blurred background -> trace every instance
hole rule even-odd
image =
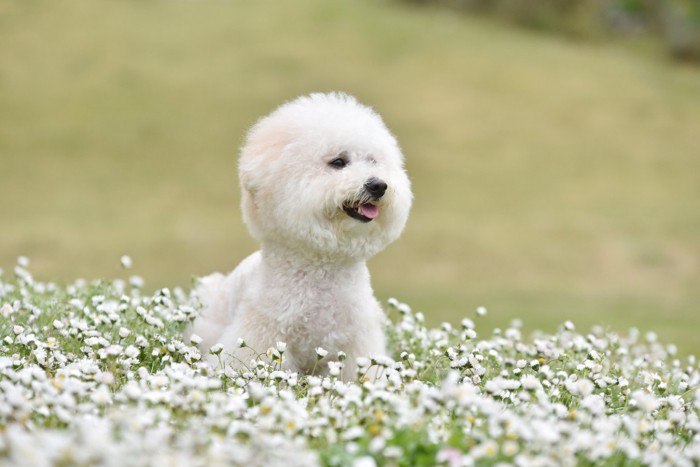
[[[343,90],[378,110],[403,146],[414,188],[415,206],[403,237],[370,262],[376,294],[383,301],[393,296],[424,312],[430,323],[472,317],[478,305],[490,310],[480,326],[506,326],[514,317],[524,321],[525,330],[553,330],[569,319],[582,331],[597,323],[618,332],[634,326],[677,344],[682,353],[700,353],[700,78],[697,56],[700,15],[696,1],[420,1],[108,1],[0,2],[0,266],[10,275],[18,255],[28,255],[36,278],[66,283],[77,278],[143,276],[148,288],[188,286],[193,276],[228,270],[257,248],[241,221],[236,170],[238,149],[248,127],[282,102],[313,91]],[[133,257],[134,269],[125,273],[118,264],[123,253]]]

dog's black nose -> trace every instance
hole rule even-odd
[[[370,195],[377,199],[381,198],[385,193],[387,188],[387,184],[383,181],[377,178],[372,177],[365,183],[364,187]]]

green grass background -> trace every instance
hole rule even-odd
[[[667,62],[660,53],[633,45],[570,42],[443,10],[417,9],[389,1],[211,1],[147,1],[0,2],[0,265],[9,273],[18,254],[28,255],[37,278],[66,282],[78,277],[123,276],[117,258],[128,253],[150,287],[187,285],[193,275],[229,270],[256,247],[239,218],[236,155],[246,129],[258,118],[292,97],[314,91],[344,90],[379,110],[402,144],[415,191],[415,205],[404,236],[370,263],[375,289],[381,300],[394,296],[425,312],[430,321],[458,320],[482,304],[490,310],[483,325],[503,326],[513,318],[523,319],[526,329],[553,329],[568,318],[582,328],[598,323],[619,331],[634,325],[678,344],[682,352],[700,353],[700,70]]]

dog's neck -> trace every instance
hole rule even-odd
[[[366,269],[365,261],[352,258],[348,258],[336,256],[316,254],[306,251],[293,251],[286,247],[264,244],[261,249],[262,261],[266,267],[279,273],[283,271],[296,275],[301,272],[314,276],[319,275],[323,278],[331,279],[335,276],[339,275],[346,276],[354,271],[360,272]]]
[[[299,286],[307,282],[311,284],[335,283],[339,286],[369,279],[366,263],[363,259],[351,258],[329,255],[323,255],[312,252],[291,250],[287,247],[267,244],[263,244],[261,248],[262,263],[265,270],[274,275],[277,283],[281,278],[284,283],[283,277],[291,283],[295,283]]]

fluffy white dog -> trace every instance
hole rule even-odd
[[[204,340],[199,346],[205,351],[218,342],[224,346],[222,357],[225,363],[235,366],[248,363],[255,351],[263,353],[278,342],[286,343],[285,368],[295,371],[323,373],[327,371],[326,360],[337,358],[339,350],[347,355],[345,376],[354,377],[357,357],[385,354],[382,309],[373,295],[366,261],[399,236],[405,225],[412,202],[410,183],[403,166],[403,157],[397,142],[378,114],[348,94],[317,94],[302,97],[283,105],[253,126],[242,149],[239,165],[243,218],[251,233],[261,244],[261,250],[248,257],[229,275],[214,274],[203,279],[199,291],[204,308],[191,329]],[[318,346],[329,352],[320,363],[315,350]],[[244,340],[246,347],[239,346],[239,337]],[[217,363],[217,357],[210,357],[210,362]]]

